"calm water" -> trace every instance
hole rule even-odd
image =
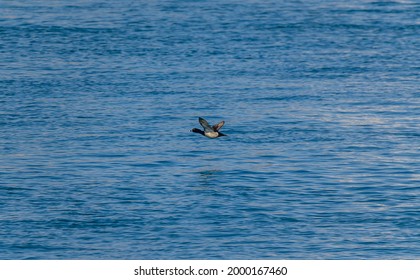
[[[149,1],[69,1],[1,1],[0,24],[0,259],[395,259],[420,259],[420,5],[418,1],[259,1],[255,0]],[[228,137],[212,140],[190,132],[200,115],[212,123],[227,121],[222,130]]]

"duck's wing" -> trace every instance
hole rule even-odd
[[[214,129],[210,126],[206,120],[200,117],[199,118],[199,122],[204,129],[205,132],[214,132]]]
[[[213,130],[217,132],[218,131],[220,130],[225,123],[225,121],[220,121],[222,122],[217,123],[219,124],[213,125]]]

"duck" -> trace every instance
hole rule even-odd
[[[227,136],[219,131],[225,123],[225,121],[222,121],[212,126],[210,126],[208,122],[203,118],[199,117],[199,121],[200,125],[204,128],[204,131],[197,128],[193,128],[191,131],[191,132],[198,133],[209,138],[217,138],[223,136]]]

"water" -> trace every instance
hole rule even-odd
[[[418,1],[221,1],[24,1],[1,1],[0,29],[0,259],[419,259],[420,255],[420,95],[419,89],[420,7]],[[221,132],[230,136],[211,140],[189,131],[198,125],[199,115],[212,123],[227,121]]]

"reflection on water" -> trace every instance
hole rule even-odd
[[[222,180],[223,182],[223,174],[222,170],[212,169],[210,170],[204,170],[197,172],[197,179],[196,183],[201,187],[205,188],[216,187]]]

